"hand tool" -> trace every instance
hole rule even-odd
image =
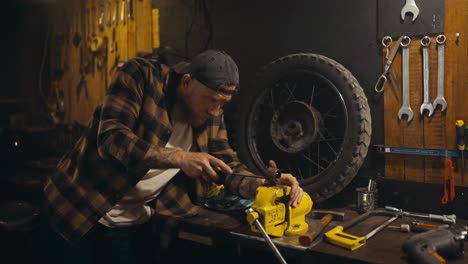
[[[450,223],[455,224],[456,222],[456,215],[452,214],[453,215],[441,215],[429,214],[425,214],[410,212],[406,212],[400,209],[394,207],[386,206],[385,205],[385,209],[389,211],[396,212],[401,212],[404,216],[408,216],[421,218],[433,220],[441,221],[445,223]]]
[[[113,25],[117,25],[118,22],[117,17],[119,4],[119,0],[116,0],[114,4],[114,7],[112,15],[111,24]]]
[[[247,217],[247,219],[251,225],[254,224],[257,229],[261,234],[267,243],[273,251],[275,255],[278,259],[280,263],[287,263],[267,233],[258,219],[260,217],[258,213],[254,212],[252,208],[248,208],[246,211]]]
[[[430,102],[429,73],[430,75],[429,64],[429,48],[431,41],[431,40],[428,36],[424,36],[421,40],[422,49],[423,55],[423,95],[423,102],[420,107],[420,114],[423,115],[425,110],[428,110],[428,117],[432,116],[433,112],[434,114],[434,108]]]
[[[385,210],[371,210],[347,222],[342,225],[339,225],[329,231],[325,233],[326,240],[329,242],[338,246],[353,250],[357,249],[361,247],[372,237],[378,232],[396,220],[401,216],[401,212],[389,212]],[[346,229],[366,219],[372,215],[383,215],[392,216],[392,217],[364,236],[359,237],[354,235],[343,232]]]
[[[464,128],[464,121],[462,120],[457,120],[456,123],[456,140],[457,148],[460,152],[460,155],[462,164],[462,168],[464,168],[464,155],[465,147]]]
[[[396,43],[394,48],[391,52],[389,57],[388,54],[388,50],[393,39],[389,36],[385,36],[382,40],[382,44],[387,50],[387,54],[386,56],[387,60],[385,64],[383,73],[382,74],[378,79],[376,83],[374,88],[376,92],[383,92],[387,79],[386,75],[389,73],[392,74],[392,78],[395,82],[396,84],[396,77],[394,77],[394,74],[391,68],[391,66],[396,55],[400,47],[401,42],[403,38],[403,36],[399,37],[399,38]]]
[[[380,145],[374,145],[374,146],[378,152],[382,153],[397,154],[409,155],[430,156],[446,156],[448,151],[448,153],[452,156],[450,157],[456,157],[460,156],[458,150],[439,149],[419,148],[396,147],[387,147]]]
[[[319,223],[317,228],[304,234],[299,237],[299,243],[304,246],[311,248],[322,242],[324,237],[324,232],[327,225],[332,221],[343,221],[344,219],[345,213],[341,212],[326,210],[315,209],[311,212],[310,217],[317,218],[322,217]]]
[[[402,105],[398,113],[399,120],[402,120],[403,115],[407,115],[407,120],[409,123],[412,119],[414,114],[410,106],[410,102],[409,81],[409,47],[411,40],[408,36],[404,36],[400,44],[402,47],[402,87],[403,85],[402,92]]]
[[[126,0],[122,0],[121,3],[121,8],[120,19],[120,23],[124,25],[126,21],[125,18],[125,10]]]
[[[105,5],[104,0],[100,0],[100,3],[99,8],[100,14],[98,20],[98,27],[101,32],[104,30],[105,9]]]
[[[80,70],[80,72],[81,76],[76,89],[77,89],[76,93],[77,101],[78,103],[80,95],[81,94],[81,90],[84,89],[86,98],[88,98],[88,87],[86,79],[86,75],[85,75],[84,71]]]
[[[444,191],[443,192],[443,196],[441,200],[441,203],[445,205],[446,204],[450,201],[453,201],[455,197],[455,190],[454,173],[454,169],[452,161],[449,154],[447,154],[445,161],[443,184]],[[447,184],[449,180],[450,184],[450,197],[449,194],[449,190]]]
[[[407,233],[410,232],[418,232],[418,233],[427,231],[431,230],[431,228],[421,227],[414,225],[406,224],[402,224],[398,226],[388,226],[389,229],[392,229]]]
[[[310,214],[312,218],[321,218],[317,228],[311,231],[299,236],[299,243],[304,246],[309,247],[315,246],[323,240],[323,232],[325,228],[332,220],[343,221],[345,213],[327,210],[323,210],[317,209],[319,210],[313,210],[311,214]],[[313,240],[318,239],[315,241]]]
[[[412,19],[413,23],[415,21],[419,14],[419,9],[416,4],[415,1],[416,0],[406,0],[406,2],[401,11],[401,19],[404,20],[407,13],[411,13],[413,18]]]
[[[444,97],[444,50],[446,39],[445,35],[441,34],[436,37],[437,48],[438,58],[438,68],[437,89],[437,96],[435,100],[433,102],[433,107],[435,110],[439,104],[441,107],[441,111],[445,110],[447,106],[447,103]]]
[[[319,221],[317,229],[313,229],[311,233],[306,233],[302,235],[299,236],[299,243],[304,246],[310,246],[312,242],[325,228],[328,224],[332,221],[333,217],[331,214],[327,214]]]
[[[424,228],[430,229],[443,228],[448,228],[449,226],[448,224],[438,225],[439,224],[434,224],[430,223],[420,222],[417,220],[413,220],[411,223],[412,227],[413,226]]]
[[[75,47],[78,48],[81,41],[81,37],[79,33],[78,24],[79,14],[75,14],[74,20],[73,21],[75,30],[74,35],[72,39],[72,42]]]
[[[133,0],[127,0],[127,17],[129,20],[133,20]]]
[[[441,228],[439,229],[435,229],[411,236],[410,238],[403,243],[402,248],[406,255],[415,263],[447,263],[443,257],[461,257],[464,253],[464,236],[449,229]]]

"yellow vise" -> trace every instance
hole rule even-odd
[[[260,232],[254,225],[254,221],[258,219],[268,235],[279,237],[286,235],[302,235],[308,231],[308,225],[304,217],[311,211],[313,203],[309,195],[305,191],[303,194],[302,200],[295,208],[287,205],[291,188],[290,186],[278,185],[274,186],[262,186],[258,188],[255,201],[251,207],[253,211],[247,214],[247,219],[253,232]]]

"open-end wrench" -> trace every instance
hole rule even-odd
[[[442,34],[437,36],[436,40],[437,44],[438,62],[438,68],[437,89],[437,96],[435,100],[433,102],[433,107],[435,110],[439,104],[441,107],[441,111],[445,110],[447,106],[447,103],[444,97],[444,48],[446,40],[446,36]]]
[[[410,102],[409,81],[409,47],[411,40],[411,38],[407,36],[404,36],[400,44],[402,47],[402,90],[403,88],[402,95],[402,106],[397,114],[400,121],[405,114],[409,123],[412,119],[414,114],[410,106]]]
[[[401,19],[404,20],[407,13],[411,13],[413,18],[412,19],[413,23],[415,21],[419,14],[419,9],[416,5],[415,0],[406,0],[406,2],[401,11]]]
[[[424,36],[421,40],[422,49],[423,55],[423,92],[424,90],[423,102],[420,107],[420,114],[423,115],[425,110],[428,110],[428,116],[430,117],[434,113],[434,109],[430,101],[429,79],[429,48],[431,41],[431,40],[428,36]]]

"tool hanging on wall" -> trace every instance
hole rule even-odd
[[[111,25],[116,26],[118,23],[117,16],[118,14],[119,0],[116,0],[114,3],[113,13],[112,14]]]
[[[81,35],[80,37],[78,26],[79,28],[79,13],[75,13],[74,18],[74,35],[72,39],[72,42],[75,47],[78,48],[81,42]]]
[[[397,85],[397,87],[399,87],[397,79],[391,67],[392,64],[400,47],[401,42],[403,38],[403,36],[400,37],[397,41],[394,48],[391,52],[389,52],[389,48],[392,42],[392,38],[389,36],[385,36],[382,40],[382,44],[386,49],[386,61],[382,75],[379,77],[375,85],[374,90],[379,93],[384,91],[385,85],[387,81],[387,74],[390,73],[391,79],[393,83]]]
[[[427,110],[428,112],[428,117],[433,116],[431,115],[435,112],[434,111],[433,107],[430,101],[430,86],[429,88],[430,80],[430,74],[429,49],[431,41],[431,40],[428,36],[424,36],[421,40],[422,51],[423,55],[423,102],[420,107],[420,113],[422,117],[424,115],[424,111]]]
[[[398,117],[400,121],[405,114],[407,117],[407,122],[410,122],[413,118],[414,114],[410,106],[410,85],[409,80],[410,76],[409,53],[409,49],[411,41],[411,38],[407,36],[403,36],[402,40],[400,44],[402,47],[402,105],[398,113]]]
[[[419,9],[416,4],[415,1],[416,0],[406,0],[405,4],[402,9],[401,12],[401,19],[404,21],[407,14],[410,13],[412,16],[412,22],[414,22],[417,18],[419,14]]]
[[[76,93],[77,103],[79,102],[80,94],[81,96],[81,91],[84,89],[85,94],[86,98],[89,98],[89,91],[85,72],[82,70],[80,70],[80,79],[77,85],[76,89]]]
[[[127,3],[126,4],[126,0],[121,0],[121,4],[120,17],[120,23],[124,25],[125,25],[126,21],[125,11]]]
[[[437,106],[441,106],[441,111],[444,111],[447,107],[447,103],[444,97],[444,50],[446,39],[445,35],[441,34],[436,37],[437,48],[438,60],[438,64],[437,91],[437,96],[435,100],[433,102],[433,108],[436,110]]]
[[[464,121],[462,120],[457,120],[456,123],[456,142],[457,148],[460,152],[460,154],[462,165],[462,169],[464,169],[464,159],[465,145],[465,141],[464,132],[465,134],[464,127]]]
[[[134,19],[133,14],[133,1],[131,0],[127,0],[127,16],[128,20],[132,20]]]
[[[104,31],[105,15],[105,4],[104,0],[100,0],[99,11],[100,13],[98,23],[98,27],[101,32]]]
[[[453,201],[455,197],[455,188],[454,173],[454,169],[452,161],[449,152],[447,152],[443,176],[443,196],[441,200],[441,203],[445,205],[446,204],[450,201]],[[447,186],[449,185],[450,187]]]
[[[110,44],[110,53],[118,52],[118,47],[116,39],[116,29],[115,26],[112,30],[112,40]]]
[[[85,53],[87,49],[86,45],[81,45],[80,50],[80,65],[79,69],[80,73],[80,79],[76,87],[76,99],[78,103],[81,94],[81,90],[85,89],[84,90],[86,98],[88,98],[89,94],[88,93],[89,91],[86,78],[86,67],[88,66],[86,63],[87,58]]]

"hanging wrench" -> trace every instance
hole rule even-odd
[[[437,89],[437,96],[433,103],[433,107],[435,110],[439,104],[441,107],[441,111],[445,110],[447,106],[447,103],[444,97],[444,48],[446,39],[445,35],[442,34],[437,36],[436,40],[437,44],[438,60],[438,68]]]
[[[397,83],[396,78],[391,66],[396,55],[400,47],[401,41],[403,37],[403,36],[399,37],[399,38],[396,43],[394,48],[390,53],[389,48],[393,39],[389,36],[385,36],[382,40],[382,46],[386,48],[386,63],[384,67],[384,70],[382,74],[378,79],[375,85],[374,90],[377,92],[383,92],[385,85],[387,81],[387,75],[389,72],[392,79],[392,80],[396,85]]]
[[[430,118],[434,112],[434,108],[430,102],[429,75],[429,48],[431,41],[431,40],[428,36],[424,36],[421,40],[421,43],[423,51],[423,83],[424,97],[422,105],[420,107],[420,114],[423,115],[425,110],[429,111],[428,115]]]
[[[415,21],[419,14],[419,9],[416,5],[415,0],[406,0],[406,2],[401,11],[401,19],[404,21],[407,13],[411,13],[413,18],[412,19],[413,23]]]
[[[402,120],[403,115],[407,115],[408,123],[412,120],[414,114],[410,106],[410,102],[409,81],[409,47],[411,40],[411,38],[407,36],[404,36],[400,44],[402,47],[402,84],[403,90],[402,101],[402,105],[398,113],[399,120]]]

